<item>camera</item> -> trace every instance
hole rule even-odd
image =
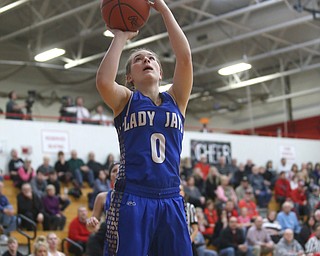
[[[27,113],[31,113],[31,109],[35,101],[36,97],[36,91],[32,90],[29,90],[28,93],[28,95],[25,102],[26,103],[26,107]]]

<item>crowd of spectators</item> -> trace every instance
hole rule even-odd
[[[83,97],[78,96],[74,101],[71,97],[67,96],[62,98],[62,102],[61,106],[59,110],[59,117],[58,121],[63,122],[83,124],[84,123],[88,124],[105,125],[113,125],[113,118],[110,116],[105,114],[104,108],[102,104],[97,105],[92,114],[84,105],[84,101]],[[31,100],[29,95],[24,102],[19,104],[17,101],[18,97],[16,91],[11,91],[8,95],[9,100],[6,105],[5,114],[6,119],[25,120],[32,120],[32,106],[36,99],[35,98],[35,94]]]
[[[47,156],[43,156],[43,162],[39,164],[37,168],[34,168],[32,162],[29,158],[25,159],[20,158],[16,149],[11,149],[11,158],[8,164],[9,171],[5,178],[13,180],[13,185],[18,189],[17,200],[17,206],[12,206],[3,192],[4,188],[3,184],[0,180],[0,232],[2,241],[8,240],[8,249],[17,247],[16,240],[10,240],[10,232],[16,230],[16,218],[15,213],[24,215],[27,219],[24,218],[19,221],[19,228],[27,230],[33,230],[35,225],[38,229],[40,224],[45,231],[65,230],[66,218],[64,213],[71,202],[70,196],[76,196],[74,191],[80,191],[80,195],[83,187],[92,188],[92,192],[88,196],[88,207],[80,207],[77,215],[68,228],[69,232],[68,236],[75,242],[75,246],[70,245],[70,251],[75,255],[81,255],[86,249],[86,243],[89,238],[90,232],[86,230],[85,222],[88,212],[88,208],[92,209],[95,198],[100,192],[109,191],[113,188],[116,177],[117,170],[114,165],[115,158],[113,154],[108,154],[105,163],[100,163],[96,161],[94,152],[89,152],[87,161],[78,157],[76,149],[70,152],[70,158],[66,160],[64,152],[58,152],[56,162],[51,165],[51,159]],[[40,248],[45,248],[42,243]],[[64,182],[64,190],[61,189]],[[81,245],[81,251],[77,245]],[[35,247],[35,253],[32,255],[37,255]]]
[[[245,164],[239,163],[234,158],[229,165],[222,157],[215,165],[207,163],[207,157],[203,154],[198,162],[192,162],[190,158],[185,158],[181,160],[180,170],[181,182],[186,202],[191,206],[189,214],[194,216],[187,219],[194,220],[190,224],[190,232],[194,247],[194,255],[262,255],[271,251],[276,256],[285,256],[288,249],[292,250],[292,255],[316,255],[320,250],[320,164],[302,163],[300,169],[295,163],[289,169],[286,159],[282,159],[278,167],[274,169],[272,161],[266,161],[266,166],[259,166],[249,159]],[[64,152],[58,152],[56,162],[51,165],[51,158],[43,156],[43,161],[35,169],[30,159],[21,160],[16,149],[12,149],[9,164],[9,176],[20,191],[17,197],[17,212],[25,215],[36,223],[42,224],[44,230],[63,230],[66,222],[64,211],[70,203],[70,196],[75,196],[75,190],[81,191],[86,181],[86,187],[93,189],[88,196],[88,205],[78,209],[78,215],[71,223],[78,227],[69,229],[69,237],[77,242],[85,250],[90,233],[85,227],[88,209],[92,209],[95,197],[101,192],[106,192],[113,189],[116,171],[112,169],[115,158],[113,154],[107,155],[105,163],[101,163],[96,160],[94,152],[88,152],[87,160],[79,158],[75,149],[70,152],[70,158],[66,160]],[[3,186],[0,181],[0,216],[6,215],[12,218],[9,222],[1,217],[2,232],[6,235],[16,228],[12,223],[16,223],[12,205],[1,198]],[[61,183],[68,183],[72,185],[70,191],[61,191]],[[30,224],[22,220],[21,226],[26,229],[31,229]],[[71,246],[71,251],[76,255],[83,255]],[[80,240],[81,232],[85,238]]]
[[[198,231],[206,240],[191,239],[196,249],[194,255],[246,255],[266,255],[271,252],[274,256],[296,255],[320,255],[320,168],[320,163],[302,163],[300,169],[296,164],[288,165],[285,158],[282,158],[278,168],[274,168],[272,161],[267,161],[265,166],[258,166],[250,159],[244,164],[237,165],[236,158],[228,165],[224,159],[219,159],[217,164],[211,165],[207,162],[207,158],[204,154],[198,162],[192,164],[190,158],[182,159],[180,172],[186,201],[195,209],[188,214],[196,216],[187,218],[193,220],[188,228],[193,229],[196,222]],[[197,249],[205,242],[206,247],[212,250],[208,252],[202,252]]]

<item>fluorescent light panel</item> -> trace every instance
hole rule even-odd
[[[114,35],[111,31],[107,30],[103,33],[104,36],[109,37],[114,37]]]
[[[28,0],[19,0],[21,1],[17,1],[9,4],[5,6],[0,8],[0,13],[3,13],[20,5],[24,3],[30,1]]]
[[[41,53],[35,56],[34,59],[39,62],[44,62],[60,56],[64,54],[66,50],[58,48],[54,48],[47,51]]]
[[[236,73],[243,72],[243,71],[251,69],[251,64],[245,63],[240,63],[232,65],[222,68],[219,70],[218,71],[219,74],[224,76],[231,75]]]

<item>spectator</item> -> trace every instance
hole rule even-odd
[[[75,112],[69,112],[67,111],[68,107],[74,107],[72,98],[68,96],[66,96],[62,98],[62,103],[59,113],[60,111],[60,115],[59,122],[63,122],[76,123],[77,119],[77,113]]]
[[[252,223],[251,224],[251,219],[248,215],[248,209],[246,207],[242,207],[240,210],[240,214],[237,218],[238,222],[238,227],[243,229],[244,233],[246,234],[248,229],[250,228]]]
[[[33,193],[37,195],[40,200],[44,195],[46,191],[47,182],[46,179],[45,175],[40,171],[38,170],[35,177],[33,177],[30,183],[30,184],[32,188]]]
[[[245,167],[243,163],[240,163],[238,169],[233,175],[232,180],[232,184],[234,188],[235,186],[235,188],[239,186],[243,178],[244,177],[248,177],[245,172]]]
[[[23,166],[18,169],[18,178],[16,184],[16,185],[19,189],[23,183],[30,182],[35,175],[35,172],[31,164],[31,160],[30,159],[26,159]]]
[[[286,201],[289,200],[291,200],[291,189],[289,181],[286,177],[286,175],[285,171],[281,171],[279,176],[275,183],[275,187],[274,192],[276,201],[281,205]]]
[[[262,208],[267,208],[272,196],[272,194],[269,188],[266,185],[263,176],[260,174],[259,169],[257,166],[253,166],[252,171],[252,173],[249,177],[249,181],[253,189],[255,197],[257,201],[258,206]]]
[[[228,220],[232,217],[238,217],[238,212],[233,201],[232,200],[228,200],[225,204],[224,210],[226,211],[226,215]]]
[[[316,223],[320,223],[320,209],[317,209],[314,213],[314,217],[316,221]]]
[[[68,237],[77,243],[82,247],[84,252],[86,249],[86,244],[89,238],[90,234],[86,226],[86,220],[88,216],[88,212],[86,208],[82,206],[78,207],[78,212],[77,217],[76,217],[72,220],[69,226],[69,232]],[[79,250],[76,246],[70,243],[69,246],[69,252],[74,254],[76,256],[82,256],[82,255]]]
[[[93,209],[95,199],[98,194],[102,192],[107,192],[111,190],[110,182],[111,181],[107,179],[106,171],[105,170],[101,170],[100,169],[98,178],[95,180],[92,195],[89,199],[89,209]]]
[[[107,155],[106,161],[104,165],[104,169],[109,170],[110,165],[114,162],[115,162],[115,158],[113,154],[111,153]]]
[[[64,110],[65,111],[70,114],[76,114],[77,122],[79,124],[81,124],[89,121],[90,117],[90,113],[89,113],[88,109],[83,106],[84,101],[82,97],[77,97],[76,100],[76,105],[74,106],[65,107]]]
[[[244,167],[244,169],[245,175],[249,177],[251,175],[253,166],[255,166],[255,165],[251,159],[248,159]]]
[[[291,177],[297,176],[299,172],[298,165],[296,164],[292,164],[289,176],[289,179],[293,178]]]
[[[257,256],[259,256],[262,254],[271,253],[274,249],[274,242],[272,241],[270,236],[266,229],[263,226],[263,219],[261,216],[257,216],[254,222],[254,225],[250,228],[249,229],[247,235],[247,241],[248,245],[253,247],[253,254]]]
[[[219,246],[220,253],[218,254],[221,256],[233,256],[237,255],[250,256],[254,254],[252,254],[252,250],[251,248],[247,246],[243,230],[237,227],[237,218],[235,217],[231,217],[228,226],[224,229],[222,231],[220,236],[221,238]]]
[[[313,171],[311,176],[313,177],[314,181],[314,182],[316,185],[320,185],[320,163],[317,163],[316,162],[315,167],[314,171]]]
[[[49,172],[52,172],[54,170],[53,166],[50,165],[50,158],[48,156],[44,156],[43,159],[43,163],[38,167],[37,172],[41,172],[45,177],[48,177]]]
[[[290,229],[285,229],[283,236],[280,240],[278,244],[276,246],[275,255],[278,256],[285,256],[289,255],[302,256],[304,255],[304,251],[302,247],[297,240],[294,239],[294,235],[292,230]]]
[[[18,104],[16,101],[17,99],[17,95],[15,91],[11,91],[8,95],[9,100],[6,105],[6,119],[11,119],[22,120],[23,118],[23,114],[24,114],[22,110],[25,108],[26,108],[26,103],[22,104]]]
[[[101,125],[107,125],[109,126],[113,124],[113,119],[110,117],[104,114],[104,110],[102,105],[98,105],[96,108],[96,114],[91,117],[91,119],[93,122],[93,123]]]
[[[299,180],[298,183],[298,187],[292,191],[292,200],[294,204],[297,215],[301,218],[308,215],[308,204],[307,200],[306,189],[305,184],[303,180]]]
[[[308,199],[308,203],[309,211],[310,213],[315,211],[320,205],[320,187],[317,185],[313,185],[312,187],[312,191],[313,192],[309,193]]]
[[[196,249],[197,255],[200,256],[218,256],[218,254],[213,250],[206,247],[206,241],[202,233],[200,232],[198,232],[196,236],[194,241]]]
[[[237,197],[235,192],[232,186],[229,185],[229,178],[226,176],[222,175],[221,177],[220,175],[220,183],[221,183],[217,188],[216,192],[217,198],[220,204],[224,205],[228,200],[231,200],[236,206],[237,204]]]
[[[0,230],[1,228],[5,236],[9,236],[11,231],[16,230],[16,216],[14,216],[14,211],[13,207],[8,200],[8,199],[3,193],[4,185],[2,181],[0,181]]]
[[[209,172],[207,178],[205,182],[205,195],[207,199],[215,200],[216,198],[216,194],[215,192],[219,184],[220,180],[220,175],[216,167],[212,166],[211,166],[209,170]]]
[[[263,221],[263,227],[266,229],[274,243],[278,243],[282,235],[281,234],[282,228],[278,221],[277,220],[277,212],[275,211],[269,210],[266,217]]]
[[[206,202],[206,206],[204,210],[204,214],[206,218],[208,225],[203,233],[204,236],[207,237],[212,237],[212,236],[214,232],[215,224],[218,220],[218,216],[217,211],[215,208],[215,205],[213,200],[209,199]]]
[[[199,167],[195,167],[193,168],[193,172],[192,176],[193,176],[195,181],[195,185],[199,190],[202,195],[204,192],[205,181],[203,175],[203,174],[200,168]]]
[[[52,185],[53,185],[55,189],[55,193],[56,195],[60,195],[61,193],[61,185],[58,179],[57,171],[53,170],[49,172],[47,181],[47,185],[51,184]]]
[[[315,255],[317,252],[319,255],[320,251],[320,224],[317,224],[315,227],[315,229],[314,236],[309,239],[305,246],[306,250],[305,250],[307,254]]]
[[[273,189],[276,178],[276,176],[270,171],[263,166],[260,166],[259,168],[259,172],[262,177],[263,177],[265,186],[269,189],[271,190]]]
[[[245,195],[244,199],[240,200],[238,206],[240,209],[244,207],[247,208],[248,212],[248,216],[250,219],[251,220],[259,215],[258,211],[257,210],[256,204],[253,199],[253,192],[251,189],[247,189],[245,193]]]
[[[95,160],[95,156],[94,152],[90,152],[88,155],[88,159],[87,166],[92,170],[94,175],[94,179],[97,179],[99,174],[100,169],[101,170],[105,170],[102,164],[98,162]]]
[[[314,216],[308,216],[308,218],[302,226],[302,227],[297,240],[298,240],[301,245],[302,245],[304,249],[306,243],[313,233],[315,229],[316,224],[316,220],[315,220]]]
[[[55,195],[55,188],[54,186],[50,184],[51,185],[47,185],[46,189],[47,193],[42,199],[42,203],[44,207],[44,210],[48,219],[48,229],[51,230],[63,230],[66,222],[66,218],[63,214],[61,210],[61,206],[59,196]]]
[[[223,157],[219,157],[218,162],[218,164],[216,166],[220,174],[222,175],[229,176],[227,177],[231,178],[233,174],[231,170],[229,165],[226,162],[226,157],[222,156]]]
[[[56,171],[53,171],[49,173],[49,176],[47,182],[48,185],[53,185],[55,189],[55,195],[58,196],[60,205],[60,209],[62,212],[69,206],[71,202],[67,194],[67,191],[63,192],[65,193],[63,194],[60,193],[61,188],[60,183],[58,180]],[[66,190],[67,190],[66,186],[65,189]]]
[[[251,190],[251,191],[253,190],[252,187],[249,182],[247,176],[243,176],[241,182],[241,183],[235,190],[235,192],[237,196],[238,200],[240,200],[244,199],[247,190]]]
[[[44,211],[42,203],[39,198],[35,193],[33,193],[31,186],[29,183],[24,183],[21,188],[21,192],[17,195],[18,214],[22,214],[24,215],[36,223],[42,223],[43,225],[44,230],[47,230],[46,221],[44,214]],[[28,230],[32,230],[32,225],[24,220],[22,220],[21,225],[24,228]]]
[[[194,168],[200,168],[202,174],[203,180],[206,180],[210,167],[209,163],[208,165],[207,155],[203,154],[200,157],[200,161],[197,162],[194,166]]]
[[[56,234],[51,232],[51,233],[48,234],[46,238],[48,245],[49,249],[48,256],[65,256],[65,254],[59,251],[58,250],[59,239]]]
[[[58,179],[62,182],[67,183],[71,181],[73,177],[71,172],[69,168],[68,162],[65,159],[65,157],[64,152],[60,151],[58,153],[58,159],[55,163],[54,168],[57,172],[58,176]]]
[[[272,190],[274,189],[274,185],[277,178],[277,172],[274,168],[273,166],[273,162],[270,160],[268,160],[266,165],[265,172],[261,175],[263,176],[265,180],[267,180],[271,183],[270,188]]]
[[[286,158],[282,157],[284,158],[281,158],[280,163],[278,169],[278,173],[281,173],[283,171],[285,172],[286,178],[289,178],[289,176],[291,169],[290,165],[288,164]]]
[[[71,157],[68,161],[68,164],[73,176],[76,180],[79,185],[81,186],[83,185],[83,181],[87,181],[88,182],[90,187],[93,187],[94,183],[94,175],[92,170],[86,165],[85,164],[82,159],[78,158],[76,150],[72,150],[71,153]]]
[[[18,251],[18,247],[19,247],[17,239],[13,237],[9,237],[7,242],[8,250],[3,253],[2,256],[24,256],[23,254]]]
[[[217,208],[217,211],[218,219],[215,225],[213,236],[210,238],[208,244],[211,245],[212,245],[218,248],[220,243],[220,239],[221,231],[227,227],[228,226],[228,222],[226,210]]]
[[[182,180],[183,181],[184,181],[190,176],[191,176],[193,171],[192,166],[191,158],[190,157],[186,157],[181,159],[180,170],[180,176]]]
[[[18,173],[18,169],[24,166],[24,162],[20,157],[19,159],[18,153],[16,149],[12,149],[11,152],[11,158],[8,165],[9,172],[10,178],[13,182],[15,186],[19,185],[17,184],[19,180]]]
[[[48,244],[45,237],[41,235],[37,237],[35,243],[34,242],[34,247],[33,254],[30,256],[48,256],[49,248]]]
[[[199,207],[204,208],[205,204],[205,197],[203,196],[202,195],[200,191],[195,185],[195,181],[194,176],[190,176],[187,180],[186,186],[184,188],[185,193],[188,198],[188,201],[196,207]]]
[[[296,213],[292,211],[293,207],[292,203],[290,202],[285,202],[282,206],[282,211],[278,213],[277,218],[277,220],[281,226],[283,231],[287,229],[289,229],[293,230],[295,234],[299,234],[301,229],[300,225],[297,218]]]
[[[238,164],[237,163],[237,159],[235,158],[234,157],[231,161],[231,165],[230,163],[229,168],[232,179],[231,182],[232,180],[232,184],[234,184],[233,178],[235,173],[239,170]]]

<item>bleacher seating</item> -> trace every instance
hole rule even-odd
[[[64,213],[67,218],[67,221],[64,230],[58,231],[43,231],[42,226],[38,225],[37,230],[37,236],[42,235],[47,236],[48,233],[53,232],[57,234],[61,241],[68,236],[68,230],[70,222],[77,216],[77,210],[79,206],[88,206],[87,196],[92,190],[89,186],[82,188],[82,196],[78,199],[73,198],[75,197],[69,196],[71,203],[67,208]],[[13,205],[16,212],[17,212],[17,194],[19,193],[19,189],[15,188],[11,180],[4,180],[4,195],[8,197],[9,202]],[[17,231],[15,231],[10,234],[17,239],[20,245],[27,245],[28,241],[26,237],[21,234]],[[31,236],[32,231],[24,231]],[[64,191],[65,186],[63,183],[61,191]],[[32,248],[34,240],[31,240],[31,247]],[[88,208],[89,216],[91,216],[91,212]],[[70,186],[66,186],[68,190]]]

